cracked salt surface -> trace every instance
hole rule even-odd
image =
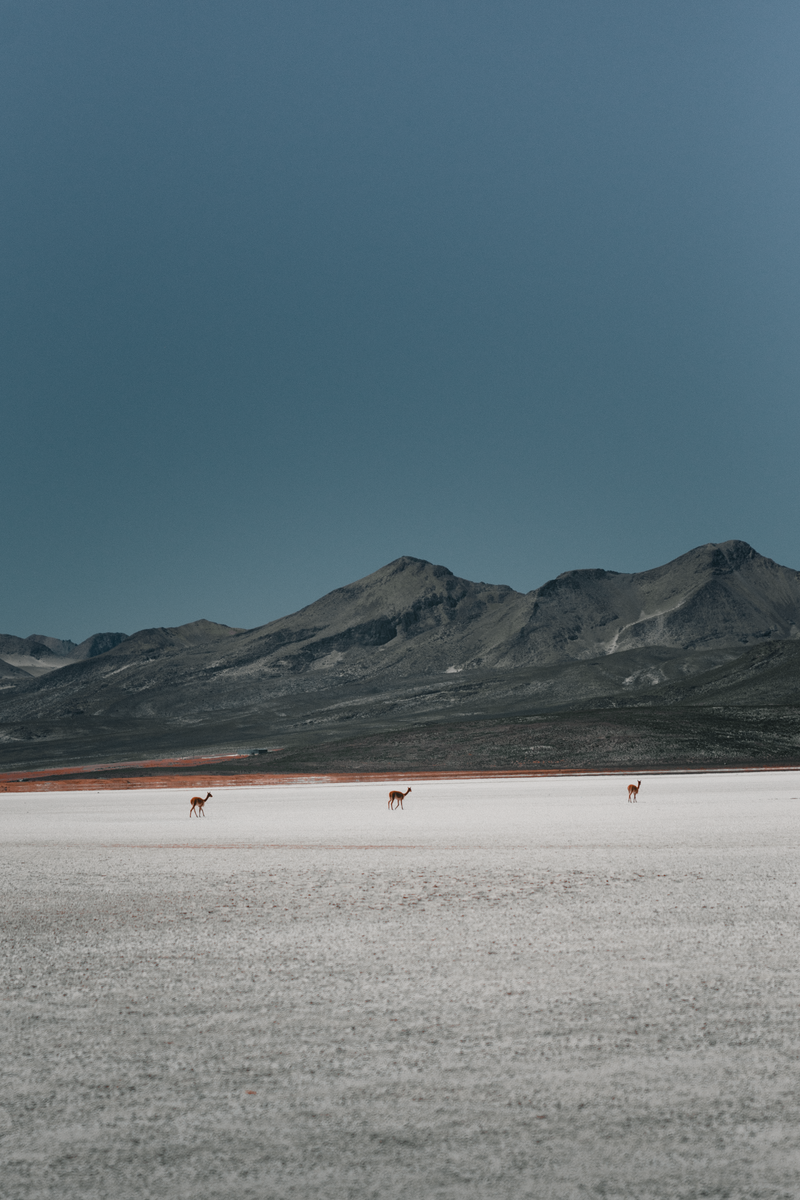
[[[5,1073],[0,1099],[0,1149],[4,1194],[11,1198],[260,1198],[579,1198],[796,1197],[800,1192],[798,875],[800,773],[645,776],[637,805],[628,805],[622,777],[396,782],[412,788],[404,811],[387,812],[385,784],[318,785],[215,791],[203,819],[188,821],[188,791],[8,794],[0,799],[4,885],[3,1006]]]

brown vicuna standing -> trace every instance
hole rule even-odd
[[[200,814],[204,816],[204,806],[207,800],[213,796],[209,791],[204,799],[198,796],[196,796],[191,798],[190,817],[194,812],[199,818]]]
[[[404,796],[411,792],[410,786],[405,793],[395,790],[389,792],[388,808],[392,811],[397,803],[402,810],[403,807],[403,800]]]
[[[639,789],[641,785],[641,779],[635,785],[633,784],[628,785],[628,802],[636,802]]]

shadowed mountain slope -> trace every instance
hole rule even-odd
[[[743,646],[769,638],[782,639],[800,636],[800,575],[765,558],[741,541],[701,547],[661,568],[633,575],[589,569],[569,572],[525,595],[506,587],[462,580],[443,567],[405,556],[350,586],[335,591],[297,613],[236,637],[217,662],[217,669],[246,669],[256,662],[276,673],[318,671],[353,676],[524,666],[593,658],[625,650],[659,646],[685,650]]]
[[[22,674],[35,677],[105,652],[126,640],[127,635],[122,633],[99,633],[91,636],[79,644],[66,640],[40,635],[31,635],[24,639],[11,635],[0,635],[0,661],[21,668]]]
[[[128,635],[119,632],[99,633],[91,636],[75,647],[69,656],[71,661],[75,662],[94,657],[106,652],[128,639]]]
[[[0,635],[0,658],[3,662],[20,670],[23,676],[34,677],[45,674],[65,664],[67,660],[40,639],[35,637],[22,638],[11,635]]]
[[[77,644],[69,640],[58,639],[44,635],[33,634],[24,640],[29,643],[37,643],[46,647],[59,657],[69,658],[78,647]]]
[[[750,706],[779,705],[800,707],[800,641],[792,640],[754,646],[728,663],[692,675],[679,681],[671,681],[658,690],[658,704]],[[643,697],[638,693],[636,703],[643,703]]]
[[[146,629],[35,681],[4,677],[0,689],[0,738],[8,743],[56,739],[80,727],[82,743],[136,735],[147,755],[153,736],[171,738],[170,748],[332,738],[357,721],[365,728],[400,727],[410,722],[597,706],[731,704],[799,702],[800,574],[760,555],[741,541],[698,547],[665,566],[632,575],[595,569],[568,572],[525,595],[505,586],[463,581],[444,567],[406,556],[290,615],[253,630],[240,630],[206,621],[169,629]],[[39,640],[35,653],[52,654]]]
[[[657,646],[686,650],[748,644],[766,638],[785,639],[800,636],[800,574],[758,554],[744,542],[734,541],[702,546],[664,566],[643,573],[624,574],[599,570],[569,571],[523,598],[529,615],[504,650],[501,665],[516,665],[530,661],[558,661],[568,658],[589,658],[630,649]]]
[[[29,672],[0,658],[0,677],[6,677],[18,682],[31,677]]]
[[[202,619],[182,626],[169,628],[159,627],[142,630],[130,636],[103,653],[104,660],[113,660],[118,666],[121,661],[145,664],[166,653],[174,653],[204,647],[211,651],[219,640],[231,637],[243,631]]]

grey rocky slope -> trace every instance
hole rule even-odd
[[[66,640],[36,634],[21,638],[11,635],[0,635],[0,662],[17,667],[25,674],[36,677],[78,661],[97,656],[118,645],[128,637],[122,633],[99,633],[91,636],[79,644]]]
[[[511,668],[586,659],[628,650],[659,646],[679,650],[717,649],[800,635],[800,574],[760,555],[742,541],[703,546],[661,568],[631,575],[592,569],[568,572],[525,595],[506,587],[462,580],[443,567],[405,556],[350,586],[338,589],[297,613],[236,637],[215,664],[215,669],[246,674],[254,665],[279,675],[312,671],[355,677],[483,668]]]
[[[800,574],[760,555],[744,542],[702,546],[660,568],[630,575],[596,569],[571,571],[529,593],[460,579],[444,568],[407,556],[287,617],[249,631],[201,621],[177,628],[140,631],[104,652],[33,682],[4,678],[0,686],[0,735],[11,745],[75,738],[83,745],[119,745],[120,730],[127,730],[126,753],[151,753],[156,746],[170,750],[336,736],[354,723],[386,729],[416,720],[604,704],[713,704],[732,687],[739,703],[747,703],[748,688],[757,687],[763,702],[765,671],[772,672],[774,686],[796,695],[797,657],[789,653],[780,669],[761,660],[783,644],[795,651],[800,630]],[[693,678],[705,680],[702,692],[687,686]]]

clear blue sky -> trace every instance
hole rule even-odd
[[[800,9],[795,0],[480,0],[1,0],[0,11],[2,402],[2,632],[71,637],[207,618],[248,628],[289,612],[405,553],[443,563],[459,575],[527,590],[572,567],[645,570],[705,542],[741,537],[780,562],[800,568],[798,441],[800,433]]]

